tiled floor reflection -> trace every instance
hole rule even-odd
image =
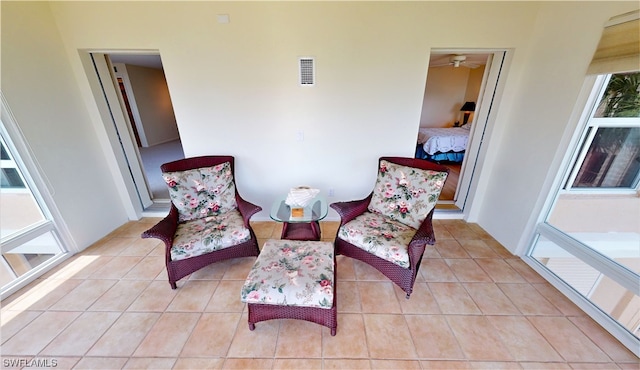
[[[155,223],[158,219],[145,219],[126,225],[2,302],[2,343],[3,369],[13,364],[29,369],[24,360],[55,360],[56,368],[101,369],[132,368],[169,369],[605,369],[639,369],[638,359],[518,258],[513,256],[476,225],[457,220],[434,220],[438,242],[425,253],[418,280],[410,301],[402,291],[369,265],[338,255],[338,328],[336,337],[331,336],[328,328],[304,321],[274,320],[258,323],[255,331],[248,331],[246,306],[240,301],[240,288],[255,258],[243,258],[211,265],[180,281],[177,290],[171,290],[164,269],[164,249],[159,241],[139,238],[140,233]],[[267,238],[280,238],[280,225],[272,222],[253,222],[261,246]],[[337,223],[322,223],[323,235],[330,242],[335,235]]]

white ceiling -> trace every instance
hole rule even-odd
[[[132,65],[145,67],[157,69],[163,69],[161,60],[160,55],[154,54],[109,54],[112,63],[122,63]]]
[[[429,66],[441,66],[449,64],[451,62],[451,58],[457,55],[463,55],[466,57],[465,62],[460,65],[464,66],[465,63],[475,66],[486,65],[489,55],[490,54],[468,53],[432,53],[430,56]]]

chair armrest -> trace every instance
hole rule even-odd
[[[249,227],[249,221],[252,216],[256,213],[262,210],[262,208],[252,203],[245,200],[238,195],[236,195],[236,200],[239,211],[243,217],[245,227]]]
[[[167,248],[171,247],[173,243],[173,239],[178,225],[178,213],[176,208],[172,204],[169,214],[163,219],[151,228],[142,233],[141,236],[143,238],[156,238],[162,240],[165,244]]]
[[[412,239],[410,245],[415,242],[419,243],[432,245],[435,244],[435,236],[433,228],[432,219],[435,207],[427,216],[423,221]]]
[[[435,244],[435,237],[433,229],[432,220],[434,210],[432,210],[421,224],[416,233],[410,242],[408,247],[408,251],[411,268],[413,269],[422,256],[426,248],[426,245],[431,245]]]
[[[343,202],[337,202],[330,204],[330,207],[334,209],[338,213],[341,218],[341,222],[340,227],[366,211],[370,202],[373,192],[368,197],[360,200],[349,201]]]

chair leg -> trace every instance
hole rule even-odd
[[[172,289],[174,290],[177,289],[177,285],[175,281],[169,281],[170,284]]]
[[[249,328],[251,331],[255,330],[255,324],[253,323],[249,323]]]
[[[410,299],[410,294],[406,294],[406,298],[407,300]]]

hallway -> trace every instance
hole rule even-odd
[[[181,142],[180,140],[175,140],[166,143],[144,148],[139,146],[139,150],[144,170],[151,194],[152,200],[169,199],[169,194],[161,173],[160,166],[164,163],[179,159],[183,159],[184,155]]]

